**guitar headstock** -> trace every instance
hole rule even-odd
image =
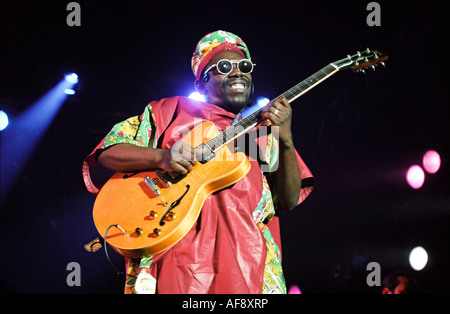
[[[334,66],[340,71],[347,70],[351,70],[355,72],[360,72],[365,73],[365,70],[369,68],[375,71],[376,66],[381,65],[384,67],[385,65],[384,61],[388,60],[388,56],[381,53],[375,50],[373,51],[368,48],[362,52],[358,52],[352,56],[348,55],[346,58],[330,63]]]

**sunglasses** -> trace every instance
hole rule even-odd
[[[232,60],[222,59],[217,62],[217,63],[212,65],[204,71],[203,77],[206,78],[208,72],[210,71],[214,68],[216,68],[218,72],[224,75],[230,74],[233,68],[233,64],[237,64],[237,69],[241,72],[245,74],[248,74],[252,72],[254,67],[257,64],[253,64],[250,60],[246,59],[236,60]]]

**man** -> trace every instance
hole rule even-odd
[[[138,260],[126,258],[128,280],[124,290],[128,293],[287,293],[281,263],[281,247],[276,210],[292,210],[309,195],[312,189],[313,176],[294,148],[291,127],[292,110],[287,100],[280,98],[268,104],[261,114],[266,126],[270,124],[274,132],[258,138],[257,143],[263,157],[259,160],[249,157],[251,166],[247,175],[234,184],[208,197],[204,203],[200,217],[188,234],[172,247],[162,253]],[[178,134],[180,129],[192,129],[198,121],[211,120],[219,130],[223,130],[241,119],[241,112],[248,105],[252,87],[252,76],[253,64],[246,44],[237,35],[224,31],[217,31],[204,36],[198,43],[192,58],[192,69],[196,78],[195,85],[198,91],[206,97],[206,103],[192,100],[184,97],[174,97],[152,102],[146,108],[143,114],[117,124],[84,162],[83,173],[86,185],[90,192],[97,193],[104,182],[101,171],[104,167],[115,171],[126,172],[157,168],[181,174],[189,174],[197,164],[190,147],[184,146],[180,151]],[[263,173],[261,164],[268,166],[270,170]]]

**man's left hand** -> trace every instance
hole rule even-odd
[[[273,126],[278,126],[280,144],[282,144],[288,148],[293,147],[293,142],[291,129],[292,115],[292,109],[288,101],[284,98],[280,97],[270,103],[263,109],[262,114],[262,118],[270,120]]]

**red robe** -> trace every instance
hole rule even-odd
[[[255,222],[254,210],[260,204],[263,191],[263,175],[258,161],[249,158],[251,165],[249,173],[234,185],[208,197],[205,202],[199,219],[187,235],[170,249],[153,257],[148,271],[157,281],[157,293],[237,293],[241,294],[262,293],[267,247],[267,239],[263,234],[263,230],[269,229],[276,244],[281,248],[278,220],[276,216],[272,217],[266,225]],[[174,97],[149,103],[153,114],[151,118],[156,126],[155,132],[159,148],[170,148],[179,138],[171,137],[181,135],[184,128],[190,129],[202,119],[212,121],[221,130],[225,130],[237,116],[217,106],[181,97]],[[104,144],[104,139],[84,162],[83,173],[88,190],[96,194],[103,183],[94,181],[102,169],[96,161],[95,154]],[[299,155],[296,152],[303,182],[312,182],[313,176]],[[302,184],[298,205],[307,197],[313,188],[311,184]],[[260,149],[264,153],[267,143],[267,137],[257,139]]]

